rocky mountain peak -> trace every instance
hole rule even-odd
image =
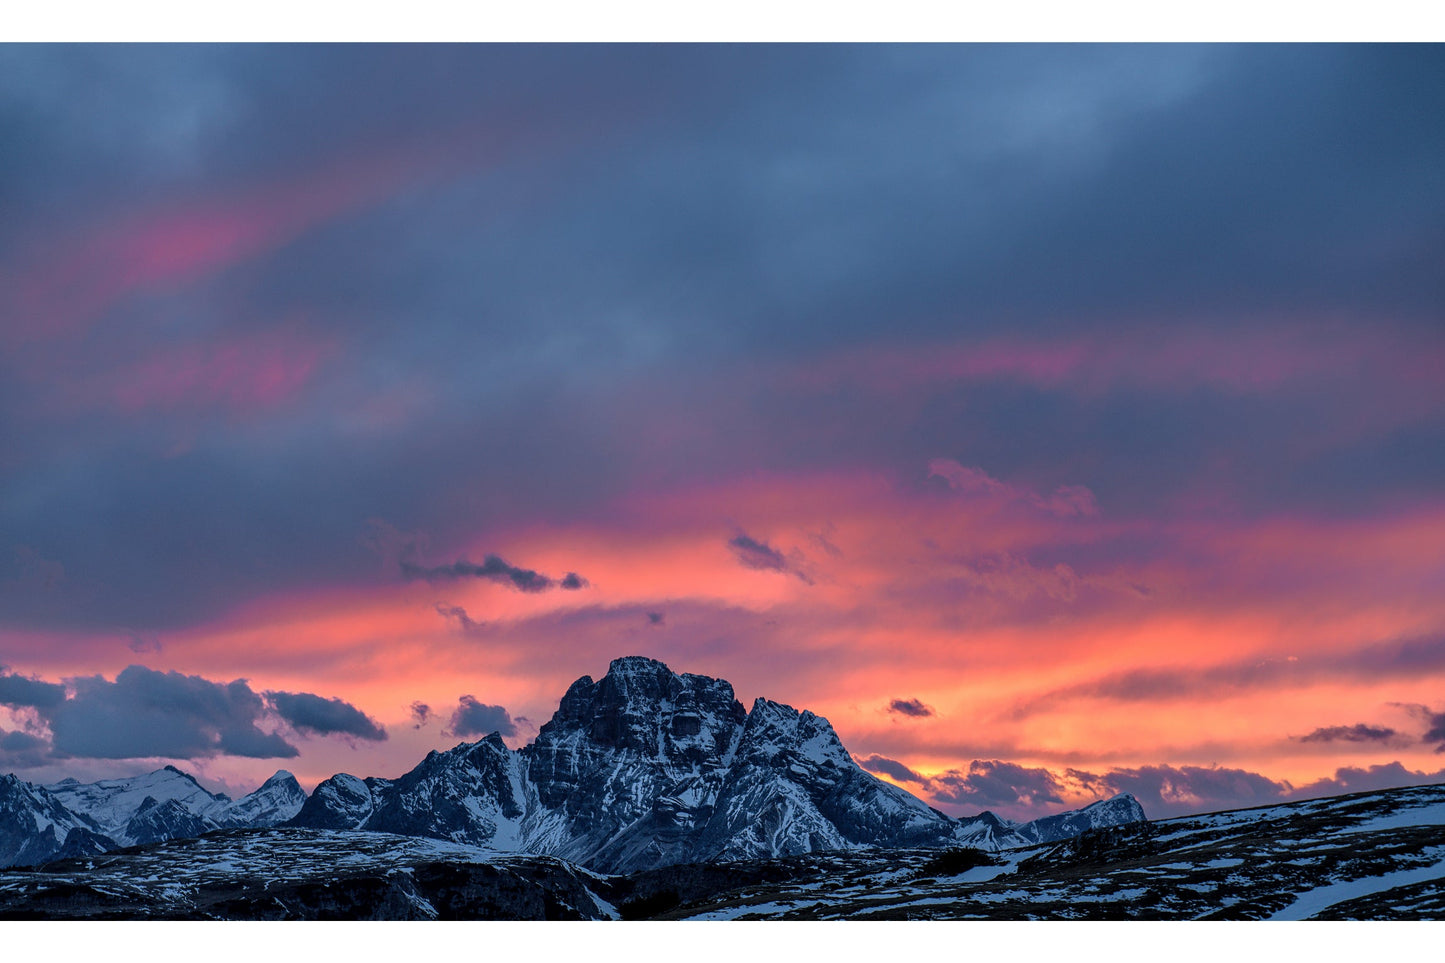
[[[853,766],[852,759],[828,720],[807,710],[799,711],[788,705],[758,697],[748,715],[740,752],[748,760],[758,763],[769,763],[783,753],[820,763],[827,761],[839,765]]]
[[[614,660],[600,681],[584,675],[569,687],[552,719],[540,729],[533,755],[541,757],[563,744],[592,750],[621,751],[651,758],[701,763],[730,749],[735,733],[747,716],[728,682],[699,675],[674,673],[664,663],[637,655]]]

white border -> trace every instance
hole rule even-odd
[[[244,3],[210,4],[187,0],[62,0],[47,4],[8,4],[0,41],[555,41],[728,41],[1411,41],[1445,39],[1445,16],[1440,5],[1417,0],[1372,0],[1368,3],[1333,0],[1222,0],[1189,3],[1158,0],[1022,0],[1005,3],[971,0],[738,0],[690,3],[685,0],[389,0],[252,0]]]

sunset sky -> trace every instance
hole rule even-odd
[[[234,796],[286,767],[308,788],[333,773],[399,776],[427,753],[500,729],[514,747],[532,739],[571,681],[635,653],[828,717],[861,765],[951,813],[1031,818],[1130,790],[1155,817],[1445,779],[1445,48],[1323,46],[0,46],[0,770],[38,783],[134,774],[171,762]]]

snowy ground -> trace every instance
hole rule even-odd
[[[0,871],[0,918],[587,919],[1238,919],[1445,919],[1445,785],[1381,792],[1099,830],[1063,843],[997,853],[927,850],[847,850],[768,860],[666,867],[625,876],[599,876],[560,859],[494,851],[415,837],[292,829],[227,831],[48,866],[44,871]]]

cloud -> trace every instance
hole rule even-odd
[[[197,676],[130,665],[110,681],[99,675],[66,679],[71,696],[66,698],[67,686],[10,675],[0,675],[0,704],[33,709],[38,720],[50,729],[53,758],[127,759],[132,758],[194,759],[225,755],[253,758],[295,758],[300,751],[279,734],[260,727],[283,721],[297,731],[318,735],[347,735],[372,741],[386,740],[385,730],[346,701],[310,694],[269,691],[259,695],[242,679],[223,684]],[[24,751],[29,759],[40,751],[36,736],[27,733],[7,736],[6,751]]]
[[[309,693],[294,693],[278,691],[266,691],[265,696],[280,717],[299,732],[321,736],[332,735],[347,735],[370,741],[385,741],[388,735],[383,727],[350,704],[338,698],[326,698]]]
[[[1255,772],[1241,769],[1213,767],[1156,765],[1130,769],[1116,769],[1102,775],[1071,769],[1065,775],[1101,797],[1126,792],[1134,794],[1151,818],[1156,818],[1262,805],[1278,802],[1294,788],[1287,781],[1277,781]]]
[[[665,617],[664,613],[657,611],[647,611],[645,614],[648,626],[659,626],[663,625],[665,621]]]
[[[813,584],[813,580],[799,568],[797,561],[786,556],[763,541],[759,541],[744,533],[740,533],[728,541],[728,545],[742,565],[750,569],[791,574],[807,584]]]
[[[889,703],[888,712],[896,714],[900,714],[912,717],[927,717],[935,715],[934,708],[926,705],[917,699],[894,699]]]
[[[15,675],[0,675],[0,704],[16,707],[29,707],[39,709],[45,709],[57,705],[65,699],[65,686],[31,679]]]
[[[1099,513],[1093,493],[1084,486],[1061,486],[1051,496],[1045,497],[1030,489],[1009,484],[992,477],[981,469],[966,467],[950,459],[935,459],[929,462],[929,477],[941,477],[952,489],[970,497],[988,500],[1001,504],[1019,502],[1061,517],[1090,517]]]
[[[449,734],[459,737],[490,735],[493,731],[505,736],[517,735],[517,729],[514,721],[504,707],[482,704],[471,695],[462,695],[459,700],[459,704],[452,714],[447,730]]]
[[[870,772],[881,773],[886,775],[897,781],[919,784],[925,783],[925,778],[902,763],[892,759],[874,754],[857,760],[859,765]]]
[[[23,769],[39,767],[47,762],[50,754],[50,746],[44,739],[26,732],[16,731],[0,731],[0,766],[9,769]]]
[[[448,565],[426,567],[402,558],[399,563],[403,576],[409,580],[422,579],[433,583],[468,578],[480,578],[504,584],[526,593],[539,593],[560,585],[556,581],[535,571],[511,565],[497,555],[487,554],[480,566],[462,558]],[[560,586],[565,589],[574,590],[586,587],[587,581],[575,573],[569,572],[561,581]]]
[[[1397,760],[1386,764],[1374,765],[1367,768],[1344,767],[1337,769],[1335,775],[1312,782],[1291,792],[1291,798],[1312,798],[1346,793],[1371,791],[1416,785],[1427,785],[1445,782],[1445,769],[1431,773],[1410,770]]]
[[[1424,706],[1411,706],[1427,723],[1427,729],[1421,738],[1422,742],[1437,744],[1435,752],[1445,752],[1445,713],[1439,713],[1433,712]]]
[[[1069,565],[1061,562],[1049,567],[1039,567],[1009,553],[1000,553],[992,556],[983,556],[961,563],[958,573],[962,581],[984,592],[1020,601],[1029,600],[1041,596],[1056,602],[1073,603],[1086,583]]]
[[[466,632],[471,633],[479,631],[485,627],[485,623],[473,620],[469,615],[464,607],[437,602],[434,609],[445,618],[456,620],[459,626]]]
[[[1386,742],[1398,736],[1397,730],[1387,727],[1377,727],[1361,723],[1350,726],[1334,726],[1318,728],[1305,736],[1293,737],[1297,741],[1306,743],[1351,742]]]
[[[430,720],[433,714],[431,707],[428,705],[419,701],[414,701],[409,708],[412,717],[415,721],[413,728],[418,730],[424,727]]]
[[[925,781],[925,789],[936,799],[949,803],[983,807],[1037,807],[1044,803],[1062,804],[1064,787],[1055,775],[1043,768],[1027,768],[1008,762],[973,760],[967,770],[951,770]]]
[[[147,757],[190,758],[229,755],[258,758],[295,758],[299,751],[279,735],[262,731],[257,725],[267,711],[263,699],[241,679],[225,684],[175,672],[161,672],[133,664],[122,671],[112,683],[99,676],[70,679],[74,697],[38,709],[51,730],[55,755],[113,759]]]

